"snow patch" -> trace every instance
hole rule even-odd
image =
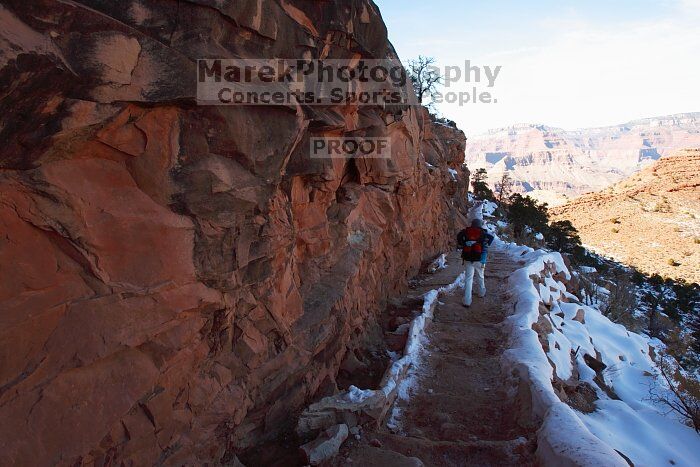
[[[553,370],[539,342],[537,334],[531,326],[538,321],[541,298],[540,293],[534,286],[531,276],[538,275],[545,270],[547,264],[553,264],[558,272],[563,273],[570,279],[570,275],[559,253],[551,253],[514,244],[504,244],[505,249],[515,261],[525,261],[525,266],[512,274],[509,279],[509,286],[516,300],[515,313],[506,320],[506,325],[509,329],[510,346],[503,356],[503,365],[507,374],[517,375],[521,383],[529,386],[532,397],[532,411],[534,416],[543,421],[538,437],[538,455],[545,465],[601,465],[624,467],[628,465],[612,448],[590,433],[575,412],[558,398],[552,386]]]
[[[345,396],[346,396],[347,400],[353,403],[359,403],[363,402],[373,396],[374,392],[371,390],[364,390],[360,389],[353,385],[354,386],[350,386],[350,387]]]
[[[434,260],[429,269],[429,273],[434,273],[447,267],[447,255],[442,253],[439,257]]]
[[[496,210],[498,209],[498,205],[496,203],[489,201],[484,201],[483,204],[483,214],[488,217],[494,217],[495,215]]]
[[[405,401],[409,400],[413,390],[416,386],[418,377],[418,371],[423,358],[422,351],[427,342],[426,327],[433,317],[433,313],[440,294],[450,293],[464,283],[464,273],[461,273],[451,284],[428,292],[424,295],[422,313],[412,321],[407,343],[404,352],[404,356],[393,364],[385,375],[383,384],[380,390],[388,397],[391,392],[396,389],[398,399]],[[387,427],[397,432],[400,428],[401,409],[395,402],[391,414],[387,423]],[[398,376],[404,374],[403,380]]]
[[[499,240],[496,246],[508,252],[514,260],[524,262],[524,266],[510,276],[509,284],[516,301],[514,314],[507,319],[506,324],[510,331],[510,345],[503,358],[506,374],[516,374],[523,384],[529,384],[534,416],[544,421],[538,435],[538,455],[543,463],[549,465],[587,465],[626,466],[627,462],[615,451],[623,453],[636,465],[700,465],[700,436],[650,399],[649,387],[654,383],[656,391],[664,391],[665,385],[655,376],[656,368],[649,349],[663,345],[658,341],[629,331],[621,325],[612,322],[596,309],[579,303],[560,281],[554,279],[550,268],[570,279],[570,274],[560,254],[506,243]],[[565,381],[572,377],[577,371],[579,380],[591,384],[597,391],[596,411],[587,414],[576,411],[559,399],[552,385],[553,374]],[[599,358],[607,368],[601,373],[605,383],[621,400],[612,399],[594,380],[598,374],[586,364],[585,354]],[[549,351],[545,352],[532,326],[540,320],[542,305],[547,305],[549,311],[542,316],[551,322],[552,332],[546,336]],[[544,282],[535,286],[531,276],[544,277]]]

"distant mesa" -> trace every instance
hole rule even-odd
[[[515,179],[517,190],[534,196],[543,197],[556,204],[583,194],[597,191],[618,182],[664,157],[670,156],[680,149],[691,148],[700,148],[700,113],[695,112],[637,120],[620,125],[569,131],[538,124],[519,124],[504,128],[490,130],[483,134],[472,137],[467,142],[465,163],[471,168],[486,168],[489,172],[489,182],[494,185],[506,170]]]

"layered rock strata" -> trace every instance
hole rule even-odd
[[[389,298],[400,293],[422,264],[447,248],[465,198],[469,173],[463,166],[465,137],[460,131],[434,122],[420,108],[387,109],[349,105],[330,107],[280,106],[196,106],[196,59],[218,57],[395,58],[377,7],[369,0],[313,2],[298,0],[188,1],[5,1],[0,9],[0,107],[0,232],[0,427],[1,465],[234,463],[236,454],[274,437],[294,424],[296,410],[336,390],[335,378],[341,361]],[[330,135],[390,137],[393,152],[390,159],[309,159],[309,138]]]
[[[504,173],[508,173],[515,182],[515,189],[556,206],[566,202],[566,197],[573,197],[605,188],[652,164],[662,157],[670,156],[682,149],[700,147],[700,113],[687,113],[632,121],[622,125],[569,131],[545,126],[524,124],[496,130],[470,138],[466,150],[466,161],[471,168],[486,168],[489,173],[489,181],[492,185],[498,182]]]

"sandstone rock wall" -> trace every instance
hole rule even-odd
[[[295,411],[335,387],[336,372],[352,340],[388,299],[400,292],[424,261],[447,249],[461,217],[469,173],[462,166],[466,138],[459,130],[432,123],[424,109],[406,108],[397,119],[378,107],[205,107],[195,105],[195,59],[207,57],[385,58],[395,56],[377,8],[371,1],[242,0],[233,2],[153,0],[107,1],[7,1],[0,8],[0,142],[0,432],[2,465],[228,463],[239,452],[274,437],[294,421]],[[390,136],[393,150],[392,159],[310,160],[308,154],[309,137],[328,135]]]

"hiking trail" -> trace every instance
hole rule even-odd
[[[386,421],[376,432],[363,432],[361,441],[349,440],[334,465],[388,466],[419,465],[417,458],[427,466],[513,465],[535,465],[535,431],[520,427],[517,419],[520,412],[515,402],[507,394],[501,369],[501,357],[508,343],[501,325],[513,308],[507,289],[507,279],[520,265],[500,249],[493,248],[486,269],[487,296],[482,299],[475,296],[471,309],[462,307],[463,288],[459,287],[454,292],[440,296],[432,324],[428,328],[420,363],[413,373],[408,400],[400,398],[395,402],[395,414],[388,429]],[[453,282],[464,269],[458,252],[448,255],[447,267],[428,277],[410,290],[406,298],[412,299],[428,291]]]

